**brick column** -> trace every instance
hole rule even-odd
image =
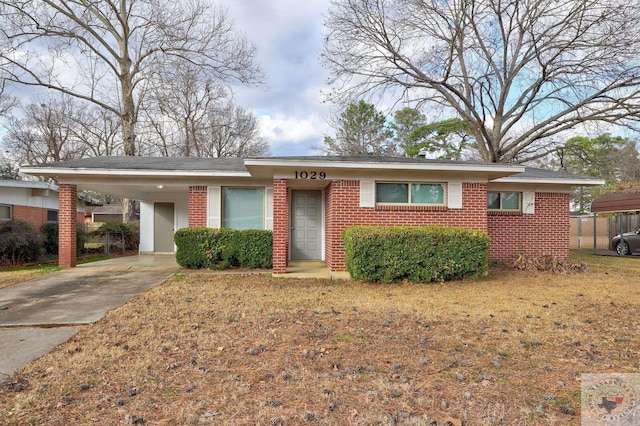
[[[63,268],[72,268],[76,266],[76,254],[77,214],[77,186],[70,184],[59,184],[59,266]]]
[[[207,186],[189,186],[188,209],[188,223],[190,228],[195,227],[207,227]]]
[[[289,205],[287,183],[286,179],[274,179],[273,184],[273,274],[282,274],[286,273],[287,262],[288,258],[289,224]]]

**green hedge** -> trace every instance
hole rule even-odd
[[[434,226],[418,227],[378,227],[354,226],[344,230],[342,235],[345,245],[345,263],[352,278],[366,281],[387,283],[405,280],[418,283],[423,282],[454,280],[469,276],[477,276],[486,272],[489,243],[488,233],[459,228]]]
[[[228,229],[196,228],[183,228],[175,232],[174,239],[177,247],[176,260],[179,265],[188,268],[200,268],[223,269],[234,267],[259,268],[272,268],[273,235],[271,231],[261,230],[246,230],[240,231]]]

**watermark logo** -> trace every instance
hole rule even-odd
[[[638,396],[640,392],[640,374],[583,374],[582,379],[581,417],[583,426],[608,425],[625,426],[640,425],[640,410],[638,404]]]

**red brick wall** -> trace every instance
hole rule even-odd
[[[288,254],[289,224],[289,197],[286,179],[273,179],[273,274],[282,274],[286,273]]]
[[[41,226],[47,223],[47,213],[48,209],[39,207],[32,207],[16,205],[12,205],[12,218],[15,220],[19,220],[27,222],[33,226],[36,231],[40,231],[39,230]]]
[[[59,266],[66,268],[76,267],[76,244],[77,222],[78,218],[77,209],[77,189],[76,185],[64,184],[59,184]]]
[[[568,258],[570,248],[569,227],[569,195],[560,193],[536,193],[535,204],[535,214],[531,215],[518,213],[514,214],[489,212],[488,221],[488,231],[492,242],[489,253],[489,260],[494,261],[507,261],[515,259],[520,252],[533,256],[547,254],[562,259]]]
[[[188,207],[188,221],[189,227],[207,227],[207,193],[208,191],[207,186],[189,186]]]
[[[342,271],[346,269],[344,262],[344,247],[341,236],[342,231],[347,227],[352,225],[393,226],[403,226],[436,225],[461,227],[483,231],[487,231],[486,185],[478,183],[463,183],[463,209],[448,209],[444,207],[414,206],[381,206],[374,208],[359,208],[359,181],[333,181],[327,188],[325,194],[325,257],[328,268],[333,271]]]

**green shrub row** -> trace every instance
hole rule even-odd
[[[273,235],[271,231],[263,230],[245,230],[241,231],[228,229],[198,228],[182,228],[175,232],[174,240],[177,247],[176,256],[177,263],[182,267],[193,268],[225,269],[233,267],[260,268],[272,268]]]
[[[434,226],[416,227],[382,227],[354,226],[344,230],[342,235],[345,245],[345,263],[352,278],[366,281],[387,283],[406,280],[417,283],[460,279],[469,276],[477,276],[486,272],[489,246],[489,237],[487,233],[459,228]]]

